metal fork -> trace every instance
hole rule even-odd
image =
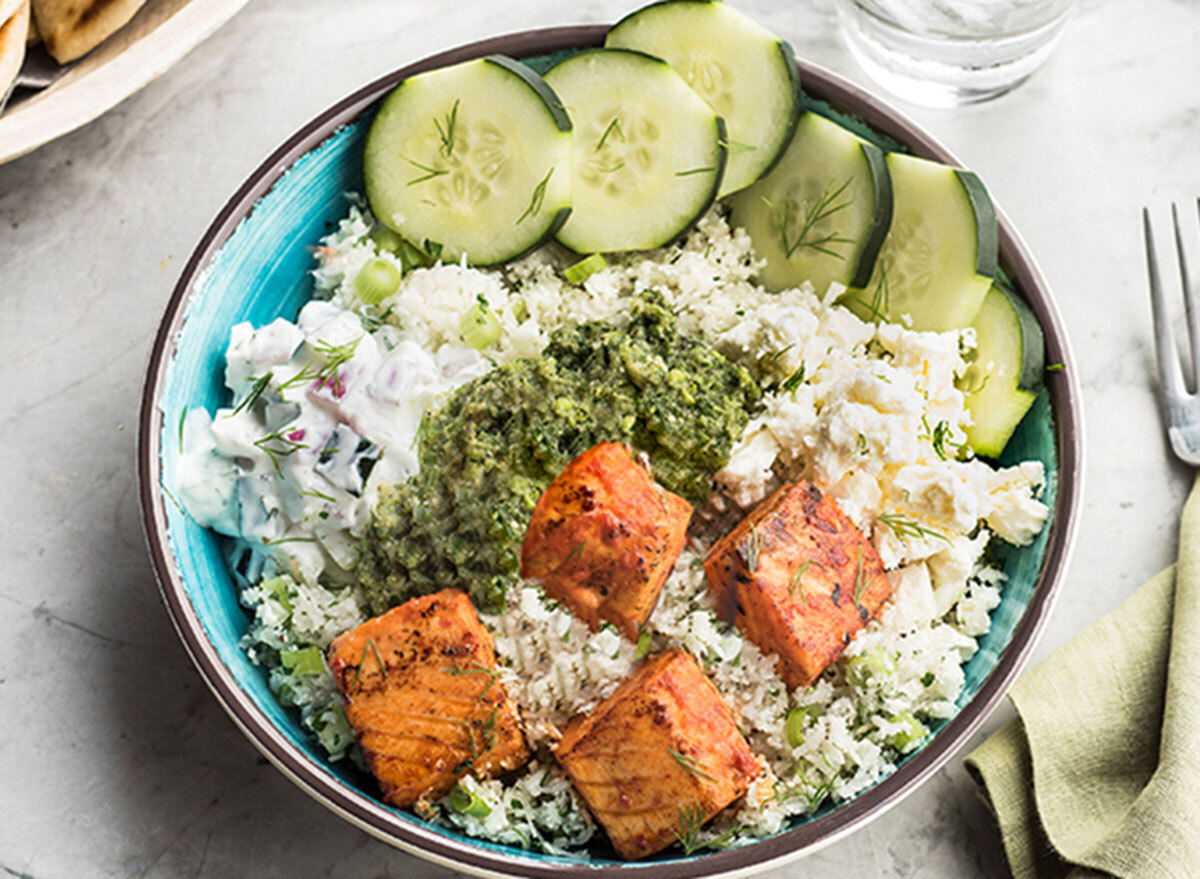
[[[1185,383],[1180,357],[1166,304],[1148,209],[1142,209],[1150,290],[1163,402],[1170,443],[1177,457],[1190,465],[1200,467],[1200,290],[1189,274],[1188,263],[1176,205],[1172,204],[1174,234],[1188,324],[1192,370],[1198,384],[1197,390],[1189,393]],[[1197,217],[1200,222],[1200,199],[1196,199]]]

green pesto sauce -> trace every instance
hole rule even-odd
[[[704,343],[677,333],[675,316],[658,293],[635,300],[625,329],[599,320],[556,331],[541,356],[518,359],[462,386],[426,418],[419,439],[420,473],[405,482],[384,488],[373,514],[358,572],[372,612],[378,614],[412,596],[455,586],[466,587],[479,609],[493,613],[502,608],[507,588],[518,579],[520,549],[531,514],[542,492],[571,459],[600,442],[621,441],[649,454],[657,481],[696,504],[708,497],[712,475],[723,467],[759,399],[759,389],[747,372]]]

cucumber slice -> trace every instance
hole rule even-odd
[[[998,285],[993,285],[986,294],[981,307],[971,324],[976,333],[977,347],[959,385],[966,393],[966,405],[975,423],[965,428],[968,442],[977,454],[995,458],[999,457],[1014,431],[1032,404],[1041,386],[1044,372],[1044,340],[1040,325],[1028,305],[1016,295]]]
[[[860,287],[867,284],[892,218],[892,190],[883,152],[830,120],[810,111],[802,115],[792,140],[777,165],[765,178],[732,197],[732,224],[746,228],[758,256],[766,260],[756,279],[769,290],[782,290],[810,280],[819,294],[823,294],[831,282]]]
[[[553,237],[570,213],[570,121],[553,92],[536,73],[507,57],[490,56],[410,77],[398,85],[384,101],[369,131],[363,156],[366,193],[373,213],[381,222],[412,241],[440,242],[442,258],[486,267],[519,257]]]
[[[578,254],[651,249],[663,246],[686,232],[715,200],[726,160],[723,122],[665,61],[642,53],[620,49],[592,49],[565,59],[545,73],[547,82],[561,98],[573,121],[572,170],[573,212],[558,234],[558,241]]]
[[[892,222],[868,284],[848,291],[845,302],[864,319],[880,319],[903,324],[917,330],[945,330],[968,326],[977,313],[997,271],[998,231],[994,208],[985,187],[974,173],[904,154],[892,153],[885,156],[893,187],[894,207]]]
[[[767,173],[787,147],[801,110],[800,80],[791,45],[723,2],[708,0],[662,0],[624,17],[607,33],[605,46],[637,49],[666,60],[727,123],[730,155],[719,197],[742,189]]]

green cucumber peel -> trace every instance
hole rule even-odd
[[[515,59],[502,55],[485,56],[485,61],[496,65],[516,75],[532,89],[542,100],[558,128],[564,132],[572,130],[572,122],[561,101],[553,90],[538,73]]]
[[[793,88],[795,98],[790,116],[787,124],[786,133],[779,146],[778,150],[753,183],[766,177],[777,165],[790,145],[796,130],[800,118],[804,110],[802,89],[798,66],[793,48],[786,40],[780,39],[776,44]],[[709,0],[698,0],[698,2],[709,2]]]
[[[865,288],[870,281],[878,255],[890,229],[894,207],[894,201],[890,173],[887,168],[883,151],[873,144],[863,141],[861,149],[871,174],[875,205],[874,220],[860,252],[854,275],[849,286],[853,288]]]
[[[1036,394],[1044,386],[1045,358],[1044,335],[1039,322],[1029,305],[1009,285],[996,281],[993,285],[1005,295],[1017,317],[1020,328],[1022,341],[1022,368],[1017,384],[1017,389]]]
[[[957,178],[966,192],[976,219],[976,274],[993,279],[996,275],[998,266],[998,223],[993,202],[984,184],[974,172],[962,169],[954,169]]]
[[[627,14],[620,19],[610,28],[608,33],[614,32],[631,20],[652,9],[666,6],[689,5],[713,5],[724,0],[655,0]]]

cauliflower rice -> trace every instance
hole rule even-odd
[[[767,770],[742,801],[719,814],[699,838],[734,846],[778,832],[789,820],[851,797],[888,775],[928,734],[928,725],[954,715],[969,661],[999,602],[1006,575],[986,562],[989,542],[1030,543],[1048,520],[1039,461],[998,470],[967,454],[963,429],[970,418],[955,382],[975,341],[970,330],[930,333],[865,322],[835,303],[843,288],[765,291],[751,281],[756,265],[748,237],[714,208],[678,246],[618,258],[577,286],[561,280],[565,257],[548,247],[495,271],[441,264],[405,274],[397,293],[375,307],[360,300],[352,281],[369,258],[395,259],[373,243],[371,217],[357,203],[317,252],[316,295],[297,321],[233,329],[226,380],[235,401],[246,402],[258,376],[271,375],[282,405],[315,435],[345,422],[382,451],[364,484],[311,489],[313,458],[299,441],[272,449],[250,439],[278,426],[249,406],[188,416],[178,489],[192,518],[236,539],[231,561],[253,619],[242,644],[252,660],[268,668],[270,686],[284,705],[293,705],[333,760],[353,753],[354,738],[322,654],[334,636],[364,620],[353,579],[354,541],[365,530],[379,486],[411,476],[419,465],[411,444],[423,413],[456,387],[500,363],[539,354],[554,329],[600,318],[620,326],[629,297],[654,288],[676,309],[680,332],[698,336],[750,371],[764,389],[763,405],[715,479],[716,492],[697,518],[710,536],[785,482],[805,477],[832,498],[876,546],[892,584],[892,598],[817,683],[790,693],[767,655],[717,618],[706,596],[703,535],[681,554],[647,625],[654,651],[679,646],[694,654],[741,718],[742,729]],[[487,816],[459,813],[443,800],[429,818],[487,840],[583,856],[596,827],[548,750],[568,719],[608,696],[635,665],[640,650],[607,625],[595,634],[529,582],[511,587],[503,614],[481,617],[493,634],[505,685],[521,710],[529,743],[541,756],[512,783],[464,778],[460,784],[491,807]],[[347,385],[329,424],[285,394],[300,343],[341,347]],[[500,322],[500,339],[483,355],[462,343],[459,318],[482,296]],[[790,746],[784,723],[790,710],[805,707],[801,741]]]

